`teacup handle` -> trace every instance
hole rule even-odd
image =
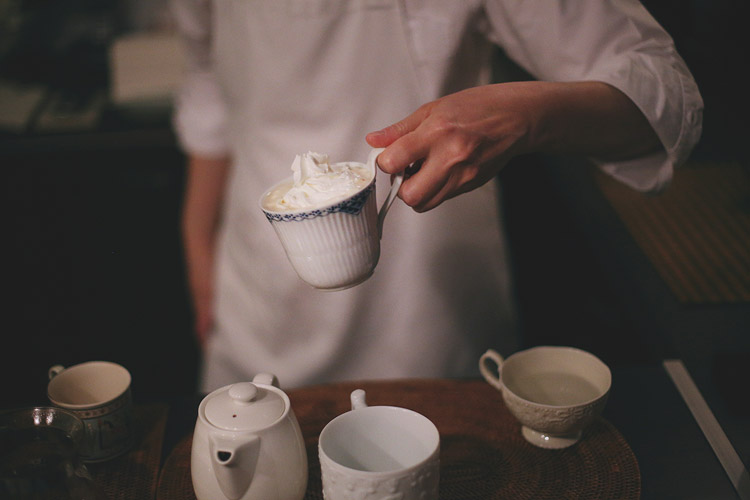
[[[48,373],[48,379],[50,380],[56,376],[63,371],[64,371],[65,367],[62,365],[57,364],[49,368]]]
[[[354,410],[365,408],[368,406],[366,402],[366,395],[365,391],[361,389],[357,389],[352,392],[350,396],[351,405],[351,409]]]
[[[479,368],[482,375],[488,383],[501,390],[502,390],[502,383],[499,374],[500,372],[500,368],[504,362],[503,357],[497,352],[489,348],[480,358],[479,363]],[[497,376],[494,375],[489,366],[489,362],[494,362],[497,366]]]
[[[390,207],[395,200],[404,178],[404,173],[402,172],[395,175],[394,179],[389,192],[388,196],[381,207],[378,213],[378,222],[377,220],[378,234],[379,238],[382,238],[382,235],[384,220]],[[385,148],[376,148],[371,151],[369,156],[367,165],[372,171],[375,176],[377,173],[377,164],[376,160],[379,154],[385,150]]]

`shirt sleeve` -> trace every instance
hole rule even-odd
[[[537,79],[552,81],[602,81],[619,89],[635,103],[649,121],[663,145],[663,152],[627,161],[600,163],[602,170],[639,191],[660,191],[671,181],[674,167],[686,160],[700,137],[702,125],[703,102],[695,81],[685,63],[679,55],[670,37],[638,0],[486,0],[485,7],[489,22],[489,38],[503,48],[508,56]]]
[[[181,36],[183,49],[185,53],[186,67],[183,80],[176,94],[173,124],[180,146],[188,153],[209,156],[218,156],[228,153],[229,147],[227,136],[227,115],[225,102],[213,67],[211,48],[211,0],[171,0],[171,7],[174,19]]]

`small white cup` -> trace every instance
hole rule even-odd
[[[559,449],[574,445],[581,437],[582,431],[596,416],[600,415],[606,403],[611,383],[611,373],[608,366],[591,353],[572,347],[541,346],[518,352],[505,359],[494,350],[489,350],[481,356],[479,363],[480,372],[487,381],[501,391],[506,407],[522,425],[522,435],[529,443],[542,448]],[[493,363],[498,366],[494,372],[489,366]]]
[[[403,500],[437,500],[439,489],[439,451],[440,437],[437,429],[431,421],[419,413],[404,408],[388,406],[366,406],[365,393],[361,388],[351,394],[352,410],[335,418],[327,424],[321,433],[318,446],[324,498],[328,500],[348,500],[353,498],[368,500],[391,498]]]
[[[134,428],[131,389],[131,376],[127,369],[118,364],[104,361],[92,361],[79,364],[66,368],[60,365],[55,365],[49,369],[48,397],[52,404],[70,411],[84,422],[85,433],[79,453],[84,462],[101,462],[118,456],[129,450],[134,440]]]
[[[261,196],[260,206],[276,232],[293,267],[301,279],[316,288],[326,290],[339,290],[352,287],[368,279],[373,273],[380,257],[380,240],[385,217],[397,194],[403,180],[403,174],[396,175],[387,198],[379,211],[376,205],[376,158],[383,149],[373,149],[370,154],[366,165],[372,174],[372,181],[359,191],[341,201],[307,210],[276,211],[264,206],[264,199],[281,184],[289,183],[289,178],[274,185]]]

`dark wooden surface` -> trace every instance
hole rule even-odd
[[[613,385],[603,416],[625,439],[637,460],[641,478],[641,499],[646,500],[738,500],[737,495],[729,479],[695,420],[660,363],[613,367]],[[200,396],[178,400],[171,407],[165,434],[163,461],[167,460],[172,450],[193,431]],[[750,449],[743,438],[750,435],[750,422],[738,418],[725,428],[733,446],[746,464]],[[314,434],[324,422],[308,421],[300,419],[301,426]],[[335,404],[334,411],[345,411],[347,403],[344,390],[340,396],[345,399]],[[374,403],[388,403],[388,394],[378,394]],[[711,410],[716,410],[715,398],[708,394],[703,394],[710,403],[714,403]],[[470,381],[466,384],[483,384],[480,380]],[[408,397],[397,401],[408,404]],[[294,407],[294,390],[290,390]],[[722,418],[720,423],[726,424],[728,419]]]
[[[348,382],[300,388],[287,391],[304,436],[308,454],[309,474],[306,500],[322,500],[322,485],[317,451],[318,435],[329,421],[350,409],[350,393],[356,389],[365,389],[369,405],[386,405],[408,408],[423,414],[433,422],[440,433],[440,498],[457,500],[480,499],[544,499],[557,500],[561,498],[594,499],[640,499],[640,477],[636,458],[621,434],[605,418],[598,418],[585,430],[582,438],[577,444],[563,450],[546,450],[529,445],[521,435],[520,425],[505,407],[499,392],[482,379],[472,380],[403,380]],[[157,496],[159,500],[194,499],[189,470],[191,432],[180,439],[166,461],[160,477]]]

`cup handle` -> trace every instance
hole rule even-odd
[[[50,367],[48,371],[48,379],[50,380],[56,376],[64,370],[66,368],[62,365],[55,365],[51,367]]]
[[[351,404],[351,409],[355,410],[367,407],[366,399],[366,395],[365,391],[361,389],[357,389],[352,392],[350,396]]]
[[[400,172],[394,176],[394,179],[387,197],[380,209],[379,208],[377,225],[378,229],[378,236],[382,239],[384,220],[389,209],[397,196],[399,190],[404,178],[404,173]],[[374,176],[377,174],[377,158],[379,154],[385,150],[385,148],[376,148],[371,151],[368,160],[368,165],[372,171]]]
[[[480,358],[479,363],[479,368],[482,375],[486,381],[498,389],[502,390],[502,383],[499,375],[501,366],[504,362],[503,357],[497,352],[489,348]],[[497,376],[494,375],[489,366],[489,362],[494,362],[497,366]]]

